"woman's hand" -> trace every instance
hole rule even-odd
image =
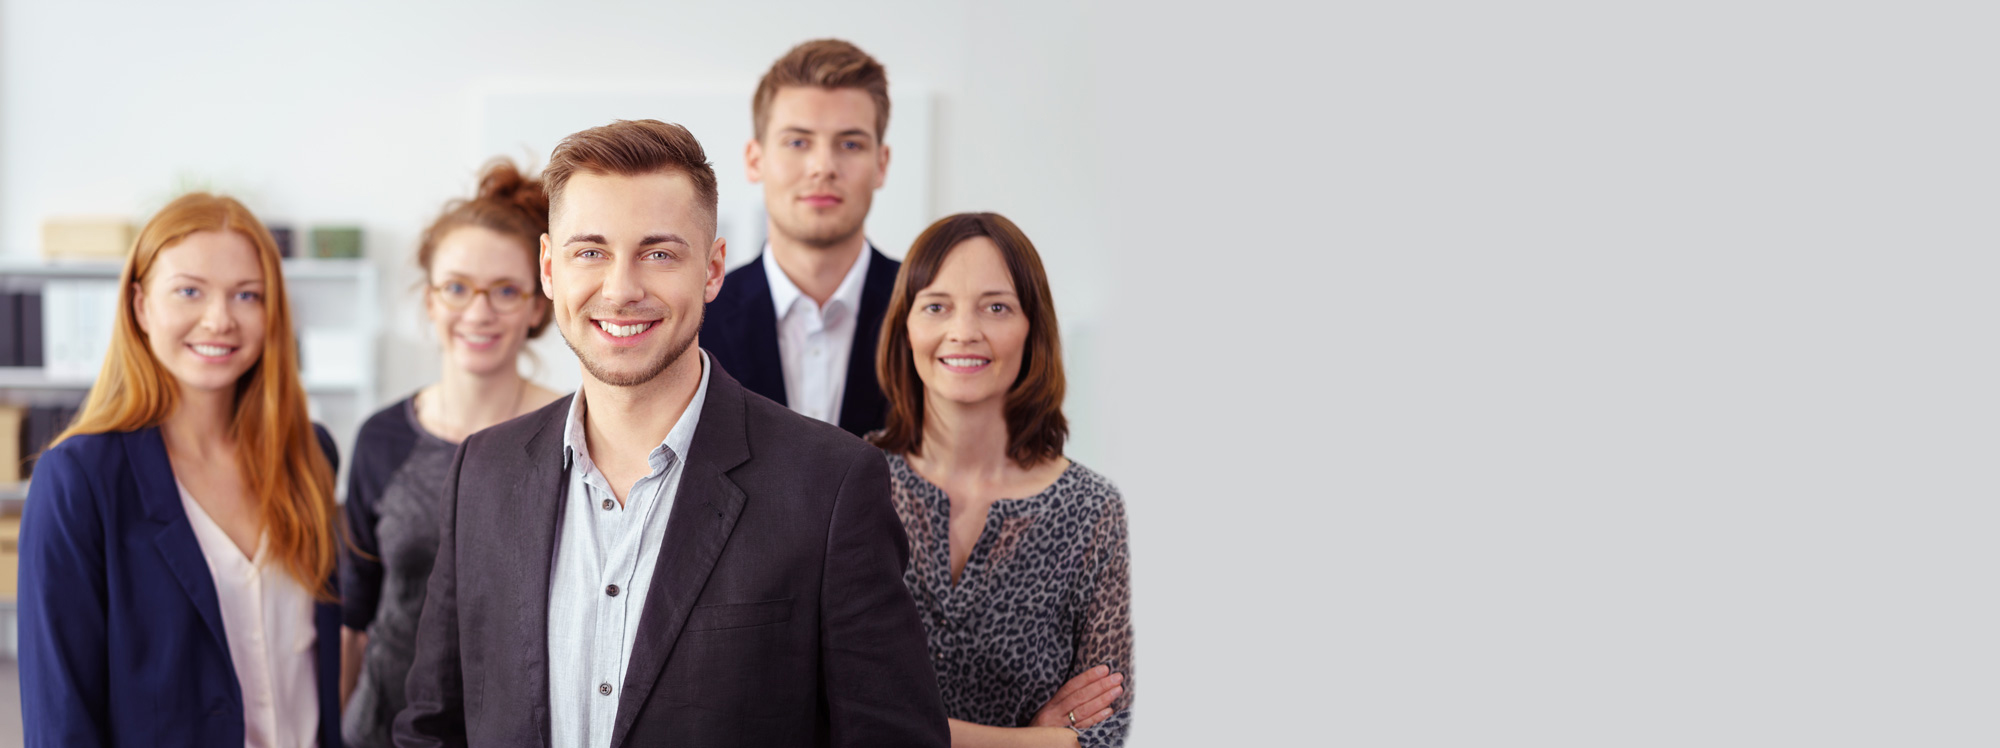
[[[1107,665],[1098,665],[1072,678],[1039,710],[1032,722],[1031,726],[1060,727],[1072,727],[1081,731],[1110,717],[1113,712],[1109,705],[1122,694],[1123,673],[1112,673]]]

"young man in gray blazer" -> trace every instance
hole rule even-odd
[[[886,464],[879,452],[851,436],[747,391],[697,345],[704,306],[723,286],[725,243],[715,236],[716,180],[698,142],[676,124],[625,120],[574,134],[557,146],[544,175],[551,202],[550,232],[542,238],[541,275],[559,330],[586,370],[580,391],[539,411],[473,435],[460,447],[441,499],[441,542],[421,619],[405,708],[394,729],[400,746],[947,746],[947,724],[916,610],[901,579],[908,546],[890,500]]]

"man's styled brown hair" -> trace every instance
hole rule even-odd
[[[881,330],[877,356],[877,375],[888,404],[885,429],[870,436],[871,442],[884,450],[907,454],[920,452],[922,444],[925,390],[914,364],[907,321],[918,293],[932,284],[950,253],[967,239],[985,235],[999,248],[1029,326],[1020,373],[1008,391],[1004,409],[1009,431],[1008,457],[1025,467],[1060,456],[1067,436],[1067,422],[1061,410],[1065,392],[1059,331],[1053,301],[1044,268],[1035,247],[1013,222],[996,213],[960,213],[935,222],[916,239],[899,272]]]
[[[874,102],[876,111],[875,135],[877,142],[882,142],[889,118],[890,102],[885,68],[876,60],[851,43],[837,39],[820,39],[801,43],[775,62],[760,81],[753,98],[753,125],[755,138],[761,141],[765,134],[771,104],[780,89],[787,87],[813,87],[827,89],[857,88],[865,91]]]
[[[600,175],[637,176],[663,172],[684,173],[691,181],[710,218],[709,229],[712,236],[716,228],[718,191],[716,175],[697,139],[684,127],[651,119],[639,120],[617,120],[610,124],[578,132],[566,137],[556,146],[542,174],[552,220],[558,212],[567,181],[578,172]]]

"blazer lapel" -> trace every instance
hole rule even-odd
[[[639,713],[647,703],[688,616],[711,573],[745,505],[745,495],[725,473],[750,458],[745,429],[745,389],[717,367],[711,374],[708,393],[673,503],[653,578],[645,601],[624,684],[610,745],[621,747]]]
[[[840,427],[858,436],[881,427],[884,417],[885,400],[876,373],[876,359],[882,325],[901,264],[878,253],[871,244],[865,249],[872,254],[863,286],[841,405]]]
[[[768,281],[760,256],[745,267],[745,289],[741,304],[731,310],[732,333],[738,349],[746,359],[737,363],[740,370],[733,374],[741,377],[742,386],[782,404],[788,403],[778,342],[778,324]]]
[[[533,717],[545,746],[551,739],[550,718],[546,702],[549,691],[548,644],[548,597],[558,519],[568,488],[568,465],[562,439],[572,395],[544,408],[544,424],[525,444],[521,473],[499,481],[505,499],[497,503],[497,526],[520,529],[512,538],[519,551],[510,555],[517,565],[503,572],[516,580],[511,587],[522,592],[515,620],[520,661],[518,671],[535,706]]]
[[[133,467],[133,477],[148,518],[161,525],[152,539],[166,566],[188,596],[212,635],[212,639],[226,661],[233,662],[221,618],[218,594],[213,577],[180,498],[179,490],[158,427],[150,427],[124,434],[122,438],[128,461]],[[241,706],[241,691],[238,687],[231,691]]]

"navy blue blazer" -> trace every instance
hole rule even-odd
[[[721,366],[749,390],[781,404],[788,404],[779,349],[777,317],[761,256],[729,273],[716,299],[707,305],[699,343]],[[886,401],[876,376],[876,355],[882,325],[901,263],[879,253],[870,242],[866,250],[872,255],[863,283],[838,426],[857,436],[883,428],[886,416]]]
[[[159,429],[147,428],[138,431],[76,436],[45,452],[36,463],[22,520],[19,575],[19,651],[23,724],[27,746],[242,746],[245,740],[243,701],[225,637],[215,584],[183,506]],[[340,747],[337,682],[339,666],[339,604],[314,603],[320,746]],[[331,437],[315,424],[320,445],[337,468],[337,452]]]

